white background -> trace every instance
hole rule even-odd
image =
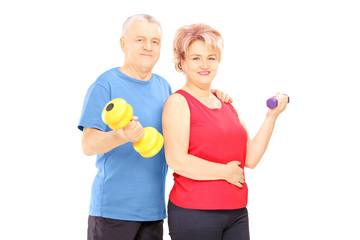
[[[255,135],[266,114],[265,100],[278,91],[286,93],[292,98],[288,108],[279,118],[268,149],[256,170],[245,170],[249,189],[249,209],[251,240],[272,239],[276,240],[313,239],[360,239],[359,149],[360,119],[359,113],[360,47],[360,9],[358,1],[309,0],[295,1],[211,1],[182,0],[178,1],[35,1],[3,1],[0,5],[1,36],[0,41],[1,78],[0,93],[1,115],[1,196],[0,201],[1,235],[9,239],[86,239],[88,209],[91,184],[96,171],[94,157],[87,157],[82,154],[80,145],[81,133],[77,128],[84,96],[89,85],[105,70],[123,65],[123,55],[119,46],[122,23],[132,14],[147,13],[162,21],[163,37],[161,57],[153,71],[168,79],[174,91],[184,84],[185,78],[174,70],[171,51],[172,39],[176,29],[186,24],[203,22],[212,26],[221,32],[225,40],[224,58],[213,86],[231,95],[239,114],[246,124],[251,136]],[[167,185],[167,195],[172,186],[172,176],[169,170]],[[164,227],[164,239],[169,239],[166,221]]]

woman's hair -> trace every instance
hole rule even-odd
[[[185,55],[186,55],[191,44],[196,40],[201,40],[205,42],[207,46],[212,47],[218,52],[219,62],[221,58],[224,45],[223,39],[221,35],[218,31],[207,25],[203,24],[194,24],[188,25],[182,27],[177,30],[174,39],[173,46],[175,69],[180,72],[183,72],[181,64],[181,60],[185,59]]]
[[[145,14],[138,14],[130,17],[124,22],[122,32],[122,36],[124,36],[132,24],[133,23],[138,20],[144,20],[151,23],[155,23],[159,25],[161,31],[161,25],[159,21],[153,17],[149,15]]]

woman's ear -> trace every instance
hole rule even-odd
[[[184,63],[184,59],[180,59],[182,60],[178,63],[178,68],[183,72],[184,72],[183,65],[184,67],[183,61]]]

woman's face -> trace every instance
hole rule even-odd
[[[210,88],[212,80],[213,80],[217,73],[218,67],[220,62],[219,61],[218,52],[216,49],[206,46],[205,42],[201,40],[195,40],[190,46],[188,52],[185,56],[185,59],[181,62],[182,69],[185,73],[188,82],[190,82],[203,89]]]

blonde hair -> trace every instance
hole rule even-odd
[[[138,20],[143,20],[151,23],[155,23],[159,25],[161,31],[161,25],[159,21],[153,17],[149,15],[145,14],[137,14],[130,17],[124,22],[122,32],[122,36],[124,36],[129,29],[132,24],[133,23]]]
[[[180,28],[176,31],[173,44],[173,48],[175,68],[178,72],[183,72],[181,64],[181,60],[185,59],[185,55],[186,55],[191,44],[196,40],[201,40],[205,42],[207,46],[213,47],[217,51],[219,55],[219,62],[221,59],[222,53],[223,51],[224,43],[223,39],[221,35],[218,31],[207,25],[203,24],[194,24],[190,25],[187,25]]]

